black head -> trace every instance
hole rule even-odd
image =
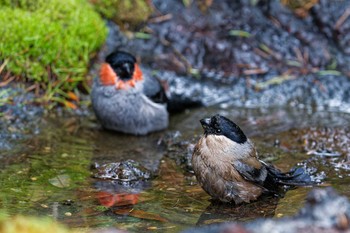
[[[247,140],[247,138],[243,132],[239,127],[238,125],[226,118],[218,114],[210,118],[205,118],[200,120],[200,124],[201,123],[204,130],[205,135],[222,135],[232,140],[237,143],[245,143]]]
[[[126,52],[120,51],[115,51],[107,56],[105,60],[109,64],[120,79],[125,80],[125,81],[133,78],[133,75],[135,67],[136,60],[135,57],[130,54]]]

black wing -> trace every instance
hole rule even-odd
[[[164,104],[168,102],[168,99],[167,94],[165,88],[165,84],[161,83],[163,82],[161,81],[156,78],[152,76],[144,76],[144,80],[143,93],[154,102]]]
[[[259,186],[263,186],[264,183],[267,176],[267,171],[265,167],[266,166],[261,166],[261,168],[259,169],[249,165],[239,160],[236,160],[233,164],[234,167],[240,174],[245,180],[252,182]]]
[[[171,113],[178,113],[190,108],[198,107],[203,105],[202,101],[197,99],[192,99],[188,97],[185,97],[181,95],[173,93],[170,93],[167,81],[162,81],[152,76],[145,76],[144,83],[144,91],[143,89],[144,94],[154,102],[158,103],[167,104],[167,110]],[[170,97],[171,94],[171,99]]]

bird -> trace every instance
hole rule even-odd
[[[228,202],[236,204],[249,203],[256,200],[263,194],[273,194],[277,195],[281,186],[304,186],[314,184],[309,174],[302,168],[293,169],[289,172],[284,173],[273,166],[259,159],[257,151],[253,143],[244,133],[239,126],[224,116],[218,114],[208,118],[204,118],[199,120],[205,132],[200,138],[194,149],[192,157],[192,164],[193,170],[198,182],[207,193],[215,200],[222,202]]]
[[[92,106],[98,120],[104,129],[135,135],[145,135],[153,132],[162,130],[167,128],[169,123],[169,114],[167,110],[167,104],[168,98],[166,89],[162,82],[155,77],[143,75],[142,71],[134,56],[124,51],[116,50],[105,57],[105,62],[101,65],[99,77],[94,80],[91,93]]]

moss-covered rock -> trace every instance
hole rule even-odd
[[[90,59],[94,52],[104,43],[107,33],[107,29],[103,21],[86,0],[40,0],[36,1],[28,0],[0,0],[0,32],[1,36],[0,45],[0,63],[6,62],[6,69],[16,76],[23,77],[38,84],[45,91],[44,100],[51,102],[60,102],[65,103],[65,99],[72,95],[68,95],[76,89],[78,85],[86,80],[86,75]]]
[[[122,26],[128,26],[132,28],[136,26],[147,19],[150,15],[152,13],[152,9],[149,4],[150,1],[146,0],[89,0],[94,6],[97,11],[104,17],[112,20],[116,22]]]

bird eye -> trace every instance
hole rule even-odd
[[[216,129],[217,134],[218,133],[221,133],[221,129]]]

